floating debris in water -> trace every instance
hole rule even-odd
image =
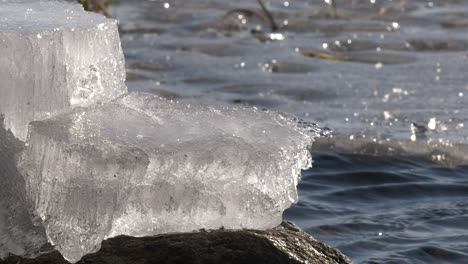
[[[415,60],[413,57],[403,55],[399,55],[388,53],[388,54],[380,52],[378,53],[363,53],[355,54],[348,52],[334,52],[322,51],[310,49],[299,49],[300,53],[307,57],[318,58],[320,59],[331,60],[346,62],[358,62],[363,63],[374,64],[375,68],[380,69],[385,64],[402,64],[412,62]]]
[[[83,7],[86,11],[96,12],[97,13],[101,13],[108,17],[110,17],[109,12],[108,14],[108,9],[110,2],[110,0],[78,0],[78,1]]]
[[[425,133],[427,130],[427,128],[425,126],[417,124],[418,123],[412,122],[410,126],[410,127],[412,134],[410,138],[413,142],[414,141],[422,139],[426,139],[426,137]]]

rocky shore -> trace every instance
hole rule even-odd
[[[353,263],[349,258],[336,249],[318,241],[291,222],[284,222],[276,228],[262,231],[256,230],[218,230],[187,233],[170,234],[139,238],[123,236],[112,238],[103,242],[102,247],[98,252],[84,256],[79,263],[116,264],[137,263],[141,264],[152,263],[202,263],[206,264],[213,263],[252,263],[263,264],[280,263],[297,264],[301,263],[318,264],[342,264]],[[58,251],[53,250],[34,259],[27,259],[16,256],[11,256],[3,260],[0,264],[69,264]]]

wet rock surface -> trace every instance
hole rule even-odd
[[[237,231],[219,230],[188,233],[171,234],[140,238],[120,236],[104,241],[101,250],[96,253],[86,255],[79,263],[111,263],[115,264],[132,263],[286,263],[309,263],[313,264],[334,263],[352,263],[350,259],[337,250],[318,241],[291,222],[284,222],[275,228],[263,231],[253,230],[241,230]],[[56,251],[52,251],[34,259],[26,259],[15,256],[11,256],[3,260],[0,264],[38,264],[55,263],[64,264],[69,263]]]

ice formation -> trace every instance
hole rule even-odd
[[[126,93],[124,62],[117,27],[117,22],[97,14],[85,12],[80,5],[65,2],[49,1],[10,1],[0,1],[0,114],[4,114],[4,126],[13,132],[15,136],[24,141],[27,135],[27,127],[30,121],[43,119],[68,111],[73,107],[89,105],[110,100]]]
[[[103,239],[122,234],[136,236],[217,228],[252,228],[259,229],[273,227],[281,222],[282,212],[297,200],[296,186],[302,170],[311,166],[311,157],[308,149],[318,131],[316,127],[304,125],[283,114],[250,108],[217,108],[178,103],[147,94],[127,94],[123,57],[115,21],[83,11],[82,7],[69,3],[52,1],[2,0],[0,4],[0,148],[0,176],[6,187],[0,190],[0,258],[4,253],[33,254],[49,241],[71,262],[78,261],[83,255],[98,250]],[[16,165],[14,156],[20,156]]]
[[[122,234],[140,236],[171,232],[191,231],[203,228],[263,228],[274,227],[281,222],[282,212],[297,200],[296,187],[301,170],[310,167],[311,159],[308,147],[312,142],[314,135],[297,126],[296,122],[280,114],[245,108],[227,108],[219,109],[173,102],[146,94],[131,94],[123,98],[104,105],[83,109],[77,109],[69,114],[31,123],[29,143],[20,162],[20,168],[26,182],[27,195],[31,198],[36,212],[43,221],[49,239],[69,260],[78,260],[85,254],[96,250],[104,238]]]
[[[24,144],[13,136],[11,132],[5,130],[1,125],[2,118],[0,116],[0,178],[1,182],[0,195],[0,258],[4,257],[8,253],[31,256],[40,251],[41,247],[47,243],[45,232],[43,227],[34,225],[28,211],[28,207],[27,198],[25,194],[25,183],[23,178],[19,173],[15,163],[15,157],[19,155],[23,149]]]

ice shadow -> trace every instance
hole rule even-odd
[[[40,251],[44,250],[47,244],[47,240],[44,229],[41,225],[34,225],[28,209],[28,204],[26,196],[25,181],[19,172],[16,164],[16,160],[24,147],[24,143],[14,137],[10,130],[6,130],[3,125],[3,116],[0,115],[0,258],[6,257],[10,254],[18,255],[33,256],[37,255]]]

